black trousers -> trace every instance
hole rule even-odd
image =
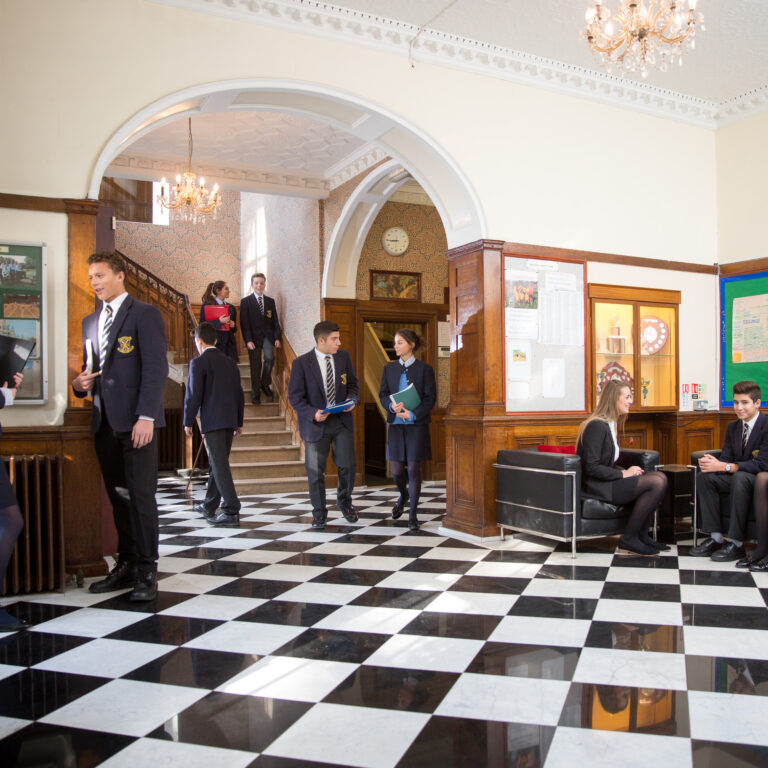
[[[697,495],[700,512],[701,526],[705,531],[722,533],[732,540],[744,541],[747,537],[748,520],[752,507],[753,492],[755,481],[755,475],[745,472],[736,472],[735,474],[719,473],[700,473],[697,478]],[[727,530],[725,529],[725,516],[729,517]]]
[[[356,468],[354,433],[343,425],[339,416],[334,413],[325,421],[323,435],[319,441],[305,443],[305,465],[308,478],[310,498],[313,508],[314,518],[323,517],[327,514],[325,472],[329,453],[332,449],[333,459],[338,469],[337,502],[340,507],[351,505]]]
[[[261,345],[257,344],[255,349],[248,349],[251,378],[251,397],[257,397],[260,393],[260,387],[271,387],[271,373],[274,362],[274,343],[265,337]],[[263,366],[262,363],[262,352],[263,354]]]
[[[155,570],[158,556],[158,514],[155,494],[157,490],[158,462],[157,431],[155,431],[151,442],[138,449],[133,447],[131,432],[117,432],[111,428],[104,413],[101,427],[95,435],[95,448],[108,496],[113,507],[114,520],[118,535],[118,555],[120,559],[135,562],[141,570]]]
[[[210,512],[216,511],[221,501],[221,510],[228,514],[237,514],[241,506],[234,485],[229,462],[229,458],[234,432],[231,428],[211,431],[205,434],[204,439],[209,461],[210,471],[204,506]]]

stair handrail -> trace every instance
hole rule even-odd
[[[188,295],[179,291],[143,266],[139,264],[124,253],[117,250],[127,265],[126,282],[126,289],[138,299],[157,306],[165,320],[168,349],[173,355],[174,362],[183,364],[188,362],[195,355],[193,339],[197,322],[192,312]]]
[[[378,397],[381,380],[380,375],[374,375],[374,365],[378,369],[391,361],[373,327],[366,323],[364,327],[364,381],[369,390],[376,405],[380,416],[385,423],[387,422],[387,414]]]

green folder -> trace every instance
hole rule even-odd
[[[408,411],[412,411],[421,404],[421,400],[413,384],[409,384],[406,388],[394,394],[390,395],[390,399],[393,405],[399,403],[403,403]]]

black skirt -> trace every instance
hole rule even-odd
[[[611,498],[608,500],[615,505],[621,505],[626,504],[635,499],[637,494],[637,490],[638,476],[633,476],[619,479],[614,481],[610,484],[610,488]]]
[[[427,461],[432,459],[429,424],[411,425],[389,424],[386,459],[403,462],[412,461]]]
[[[0,509],[18,505],[4,462],[0,461]],[[3,576],[0,573],[0,578]]]

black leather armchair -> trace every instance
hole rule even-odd
[[[505,529],[532,534],[571,543],[573,556],[576,557],[576,547],[579,540],[615,535],[623,532],[632,505],[618,506],[581,494],[581,461],[578,455],[546,453],[531,449],[500,450],[497,455],[497,519],[503,540]],[[647,471],[653,470],[658,464],[658,451],[622,449],[617,463],[624,468],[637,464]]]
[[[699,475],[698,463],[699,459],[706,454],[710,454],[716,458],[720,458],[721,449],[712,449],[692,452],[690,464],[696,468],[696,475]],[[693,537],[694,547],[698,542],[698,533],[704,533],[709,534],[709,531],[701,531],[698,527],[699,523],[698,516],[698,502],[696,501],[693,512]],[[747,530],[747,535],[750,540],[757,538],[756,524],[754,506],[750,512]],[[723,527],[727,533],[729,522],[729,510],[724,504],[721,509],[723,520]]]

